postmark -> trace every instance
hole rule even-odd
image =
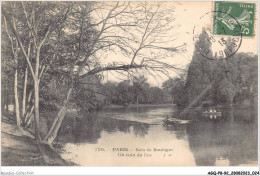
[[[213,22],[215,24],[213,27],[213,34],[216,35],[222,35],[239,36],[239,32],[235,31],[235,26],[237,22],[241,25],[241,32],[243,36],[248,37],[254,37],[255,9],[256,4],[254,3],[231,2],[215,2],[214,11],[217,13],[214,13]],[[219,25],[216,24],[221,24]]]
[[[233,55],[238,51],[241,45],[242,41],[242,33],[241,26],[237,19],[231,15],[225,12],[217,11],[213,11],[205,14],[206,15],[201,16],[199,24],[194,26],[193,33],[193,40],[195,44],[196,50],[203,56],[208,59],[214,60],[215,59],[225,59],[232,56]],[[225,24],[222,23],[217,20],[212,20],[215,15],[216,17],[216,14],[222,14],[222,16],[229,16],[230,20],[232,18],[233,32],[230,36],[228,32],[227,32]],[[217,28],[218,30],[218,35],[214,35],[214,29]]]

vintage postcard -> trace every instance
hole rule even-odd
[[[1,117],[1,166],[179,166],[258,166],[258,2],[214,1],[194,2],[170,1],[166,2],[124,1],[1,1],[1,7]],[[259,174],[258,170],[245,174]]]

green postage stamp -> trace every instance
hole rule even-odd
[[[228,35],[237,36],[241,35],[247,37],[252,37],[254,36],[254,32],[255,8],[256,4],[254,3],[231,2],[230,2],[215,2],[214,10],[215,12],[213,18],[213,34],[218,35]]]

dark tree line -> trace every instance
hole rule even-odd
[[[130,80],[119,82],[121,83],[116,84],[112,82],[107,82],[109,83],[104,84],[105,91],[107,95],[106,100],[106,105],[114,104],[115,105],[122,105],[126,106],[130,104],[156,104],[169,103],[169,93],[164,90],[158,87],[150,86],[147,80],[144,76],[138,76],[140,77],[135,77],[131,82]]]
[[[232,56],[225,59],[217,59],[211,60],[206,58],[200,54],[197,48],[195,49],[192,60],[188,67],[186,76],[179,77],[167,80],[164,84],[164,87],[170,90],[174,103],[176,103],[179,108],[185,108],[189,106],[208,106],[225,105],[232,106],[233,104],[256,105],[257,97],[257,81],[258,77],[257,75],[258,69],[257,67],[258,63],[257,56],[249,53],[237,53]],[[209,36],[204,32],[202,32],[199,38],[200,45],[204,45],[204,47],[211,51],[211,45],[209,42]],[[226,42],[226,46],[230,46],[231,39],[229,38]]]

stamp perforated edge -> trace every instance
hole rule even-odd
[[[218,2],[235,3],[253,3],[255,4],[254,15],[254,23],[253,32],[253,36],[243,36],[242,34],[242,38],[245,39],[254,39],[256,37],[256,33],[258,30],[257,31],[258,21],[258,1],[212,1],[211,4],[212,4],[211,7],[211,12],[213,12],[215,9],[215,3]],[[226,36],[233,36],[231,35],[219,35],[219,34],[217,35],[213,33],[213,27],[214,19],[213,21],[214,15],[212,14],[211,23],[212,31],[212,35],[217,36],[223,37]]]

